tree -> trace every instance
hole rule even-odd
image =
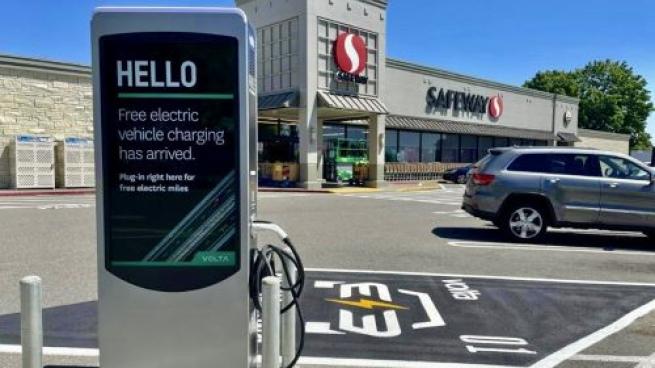
[[[583,68],[572,71],[552,71],[538,72],[532,79],[525,82],[524,87],[580,98],[579,119],[580,128],[585,128],[631,135],[631,148],[636,149],[645,149],[651,147],[650,136],[646,131],[647,119],[653,108],[646,80],[640,75],[636,74],[627,63],[609,60],[590,62]]]
[[[551,71],[538,72],[531,80],[524,82],[524,87],[548,92],[562,95],[578,97],[579,95],[579,86],[577,72],[569,72],[553,70]]]

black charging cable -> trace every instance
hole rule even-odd
[[[261,299],[263,279],[268,276],[276,276],[276,270],[275,256],[280,262],[282,274],[288,286],[281,286],[281,290],[291,293],[292,301],[286,305],[281,307],[281,314],[287,313],[295,306],[296,313],[300,324],[300,336],[294,359],[284,368],[291,368],[296,365],[304,348],[305,340],[305,322],[299,300],[305,285],[305,272],[303,263],[297,250],[285,232],[277,225],[264,221],[253,221],[253,228],[257,230],[274,231],[291,252],[290,254],[280,247],[270,244],[252,250],[249,283],[249,291],[251,300],[256,310],[261,313],[262,311]],[[297,277],[294,283],[288,264],[290,263],[296,269]]]

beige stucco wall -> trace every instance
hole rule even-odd
[[[392,115],[480,124],[525,129],[538,130],[557,133],[562,132],[577,133],[578,100],[563,96],[556,96],[552,94],[509,85],[400,61],[387,58],[386,78],[383,82],[385,89],[383,100]],[[504,106],[503,113],[498,119],[493,119],[487,114],[474,113],[449,109],[429,109],[427,103],[427,90],[432,87],[484,96],[488,98],[497,95],[502,97]],[[564,113],[570,110],[573,120],[568,124],[564,124]]]
[[[575,144],[576,147],[583,147],[601,149],[626,154],[630,153],[629,135],[609,133],[583,129],[578,129],[578,137],[581,141]]]
[[[21,61],[4,64],[0,59],[0,188],[8,188],[10,184],[9,167],[9,144],[17,134],[34,133],[51,135],[58,139],[68,136],[92,136],[92,92],[90,75],[85,73],[67,72],[52,70],[47,67],[21,65]]]

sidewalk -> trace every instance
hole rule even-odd
[[[0,197],[19,196],[29,196],[52,195],[72,195],[95,194],[95,188],[58,188],[56,189],[22,189],[18,190],[14,189],[0,189]]]
[[[337,188],[308,189],[300,188],[286,188],[264,187],[259,187],[259,192],[289,192],[312,193],[326,193],[339,194],[362,193],[385,192],[410,192],[435,190],[444,189],[440,182],[433,181],[425,182],[406,182],[390,183],[386,186],[379,188],[348,186]]]
[[[386,186],[381,188],[353,187],[348,186],[339,188],[329,188],[315,189],[293,188],[259,187],[258,192],[275,192],[308,193],[342,194],[355,193],[388,192],[404,192],[425,191],[443,189],[443,187],[439,182],[431,181],[429,182],[413,182],[391,183]],[[55,189],[0,189],[0,197],[22,196],[67,195],[86,195],[95,193],[95,188],[59,188]]]

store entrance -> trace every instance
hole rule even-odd
[[[327,185],[358,185],[363,186],[368,178],[368,129],[367,125],[361,124],[348,124],[333,122],[325,122],[323,126],[323,155],[324,159],[323,172],[323,176]]]
[[[295,187],[299,179],[299,139],[297,125],[293,123],[279,121],[275,122],[263,121],[259,123],[258,139],[259,175],[259,185],[266,187]]]

